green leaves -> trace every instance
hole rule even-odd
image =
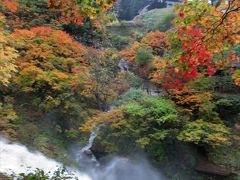
[[[142,116],[146,115],[146,109],[140,105],[136,103],[132,102],[132,103],[130,102],[129,104],[125,105],[124,105],[121,107],[122,111],[126,113],[127,116],[134,117],[139,117],[137,116],[144,117]]]
[[[180,133],[177,138],[182,141],[191,142],[197,144],[207,144],[213,146],[217,146],[226,145],[230,144],[230,129],[225,126],[226,125],[221,124],[217,124],[209,122],[204,121],[200,119],[193,122],[190,122],[185,125],[183,129]]]
[[[153,55],[150,49],[145,48],[141,48],[137,50],[136,57],[136,62],[138,66],[145,66],[150,64],[152,59],[153,59]]]
[[[152,97],[140,90],[132,89],[128,92],[122,96],[120,106],[102,115],[100,115],[94,119],[91,119],[85,124],[89,126],[89,122],[96,125],[96,124],[100,123],[102,132],[108,132],[107,134],[103,134],[103,138],[108,141],[124,149],[125,144],[118,144],[118,141],[122,141],[127,138],[129,142],[134,142],[131,146],[149,149],[150,144],[155,144],[157,145],[164,141],[167,138],[174,138],[177,132],[177,128],[180,123],[179,117],[174,105],[171,101],[166,99],[162,97]],[[117,114],[111,118],[111,115],[116,111],[121,114],[121,120],[116,120]],[[101,120],[103,115],[105,118],[105,123]]]

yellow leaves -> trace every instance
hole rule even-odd
[[[187,142],[192,142],[196,144],[207,144],[212,146],[215,147],[215,146],[228,145],[230,144],[230,129],[228,128],[223,124],[217,124],[205,121],[201,119],[200,119],[193,122],[190,122],[185,125],[182,131],[178,136],[178,139]]]
[[[14,129],[11,125],[11,121],[12,122],[15,120],[17,120],[17,115],[14,110],[12,104],[13,102],[12,98],[7,97],[6,99],[7,103],[3,106],[1,102],[0,105],[0,123],[1,135],[4,135],[11,138],[16,138],[16,133]]]
[[[12,73],[17,71],[16,68],[16,66],[14,64],[15,61],[18,56],[17,51],[9,44],[10,38],[8,34],[4,33],[4,32],[0,26],[0,83],[5,86],[6,86],[9,84],[9,80],[12,76]]]
[[[110,111],[105,113],[98,114],[98,115],[87,120],[84,124],[80,129],[81,131],[86,132],[90,132],[94,126],[100,126],[109,125],[110,123],[111,128],[118,129],[119,129],[127,124],[125,120],[124,119],[122,111],[118,109],[114,109]]]
[[[138,143],[140,147],[144,149],[146,146],[150,144],[150,138],[146,137],[144,137],[139,139],[136,141],[137,145]]]
[[[164,50],[168,49],[169,45],[166,33],[157,31],[153,32],[149,32],[141,41],[141,43],[145,44],[149,47],[154,51],[155,48],[158,48],[160,51],[160,49],[164,51]]]
[[[234,81],[235,85],[240,86],[240,70],[236,70],[234,74],[233,73],[232,77]]]
[[[35,82],[41,80],[41,79],[45,79],[46,77],[43,71],[39,68],[35,66],[30,66],[24,69],[20,72],[20,76],[18,76],[15,80],[16,83],[21,87],[22,87],[22,90],[26,92],[33,91],[35,91],[34,90],[32,86]]]
[[[70,77],[66,74],[58,71],[53,71],[52,73],[54,77],[55,75],[57,79],[66,79]]]
[[[153,70],[151,74],[150,73],[151,81],[157,84],[161,84],[161,80],[163,77],[165,70],[165,69],[168,65],[168,62],[163,59],[163,58],[156,56],[155,56],[153,60],[152,67],[153,65]]]

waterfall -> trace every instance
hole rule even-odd
[[[94,141],[97,136],[97,132],[99,129],[99,127],[96,127],[91,133],[89,138],[88,140],[88,144],[82,148],[77,152],[76,157],[75,157],[78,163],[85,162],[85,167],[87,163],[88,164],[92,164],[96,166],[100,166],[99,162],[98,161],[94,155],[91,151],[91,147],[93,146]]]
[[[17,175],[20,173],[29,173],[35,171],[37,168],[43,170],[48,173],[49,172],[53,172],[57,170],[64,165],[62,165],[62,164],[53,160],[48,158],[41,153],[39,152],[30,152],[25,146],[15,143],[13,143],[5,139],[0,137],[0,172],[9,176],[13,174]],[[71,168],[67,169],[72,173],[80,180],[92,180],[89,176],[79,172]]]
[[[90,150],[93,144],[95,139],[97,136],[97,132],[99,129],[99,127],[96,127],[91,133],[88,142],[88,144],[76,152],[74,156],[75,156],[80,166],[84,164],[85,168],[85,170],[90,177],[94,180],[164,180],[165,178],[155,169],[149,164],[147,160],[141,157],[137,158],[137,160],[133,161],[125,157],[120,157],[116,156],[112,157],[109,157],[107,163],[105,161],[105,165],[101,165]]]
[[[88,143],[85,147],[83,147],[81,151],[83,152],[88,151],[89,151],[93,144],[95,139],[97,136],[97,131],[99,130],[98,126],[97,128],[94,128],[96,129],[92,131],[89,138]]]
[[[79,164],[80,167],[84,166],[84,168],[80,171],[75,168],[67,167],[68,171],[79,180],[163,180],[165,179],[158,170],[154,169],[142,155],[135,160],[131,160],[127,158],[123,157],[109,157],[107,162],[105,161],[104,165],[100,165],[93,154],[89,152],[97,135],[98,128],[96,128],[91,134],[89,138],[88,144],[82,148],[78,151],[76,160]],[[44,172],[52,172],[52,173],[62,167],[62,164],[46,157],[42,153],[38,152],[31,152],[24,146],[17,143],[13,143],[3,138],[0,138],[0,172],[6,175],[12,176],[12,174],[27,173],[32,172],[38,168],[39,169],[44,170]],[[82,156],[85,154],[87,156]],[[84,173],[80,172],[83,171]]]
[[[121,71],[129,71],[130,70],[130,66],[128,64],[126,60],[122,59],[121,59],[118,64],[118,68],[119,67]]]

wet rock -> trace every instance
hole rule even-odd
[[[197,171],[209,174],[220,176],[229,176],[234,174],[231,168],[230,168],[223,166],[216,165],[204,159],[199,159],[195,167],[195,168]]]
[[[10,178],[5,175],[1,173],[0,174],[0,180],[10,180]]]
[[[105,148],[100,142],[96,141],[95,142],[91,148],[91,151],[97,159],[101,159],[99,158],[106,156],[107,154],[105,150]]]

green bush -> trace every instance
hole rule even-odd
[[[215,146],[228,145],[230,142],[230,129],[228,128],[223,124],[217,124],[204,121],[200,119],[193,122],[190,122],[185,125],[183,129],[180,133],[177,138],[181,141],[189,142],[197,144],[202,144],[206,145]]]
[[[171,24],[172,20],[176,17],[175,16],[174,14],[168,14],[170,15],[166,15],[162,21],[162,22],[159,23],[156,27],[156,29],[162,32],[166,32],[168,30],[172,27],[172,22]]]
[[[133,101],[136,101],[140,99],[141,98],[148,96],[147,92],[140,89],[131,88],[131,89],[124,94],[119,97],[117,102],[114,104],[118,105],[122,105],[121,104]]]
[[[144,66],[148,65],[152,62],[153,56],[152,52],[151,51],[151,50],[145,48],[141,48],[137,50],[136,59],[136,61],[138,66]]]
[[[177,133],[177,127],[179,126],[180,122],[177,111],[174,105],[171,101],[166,99],[162,97],[152,97],[148,95],[144,92],[136,89],[132,89],[131,91],[122,96],[122,101],[120,106],[102,115],[98,116],[94,119],[94,123],[101,123],[101,132],[99,135],[101,141],[107,141],[112,144],[116,145],[122,152],[125,148],[128,152],[138,149],[138,150],[143,149],[152,153],[153,143],[156,147],[160,145],[168,138],[174,139]]]
[[[125,36],[117,35],[113,35],[109,37],[111,38],[110,39],[112,43],[115,48],[120,50],[126,47],[130,42],[129,38]]]
[[[13,175],[13,178],[19,180],[64,180],[68,180],[76,179],[76,177],[70,172],[66,169],[66,168],[62,167],[60,168],[52,173],[53,172],[46,172],[40,169],[37,169],[33,172],[25,173],[21,173],[18,175]]]

